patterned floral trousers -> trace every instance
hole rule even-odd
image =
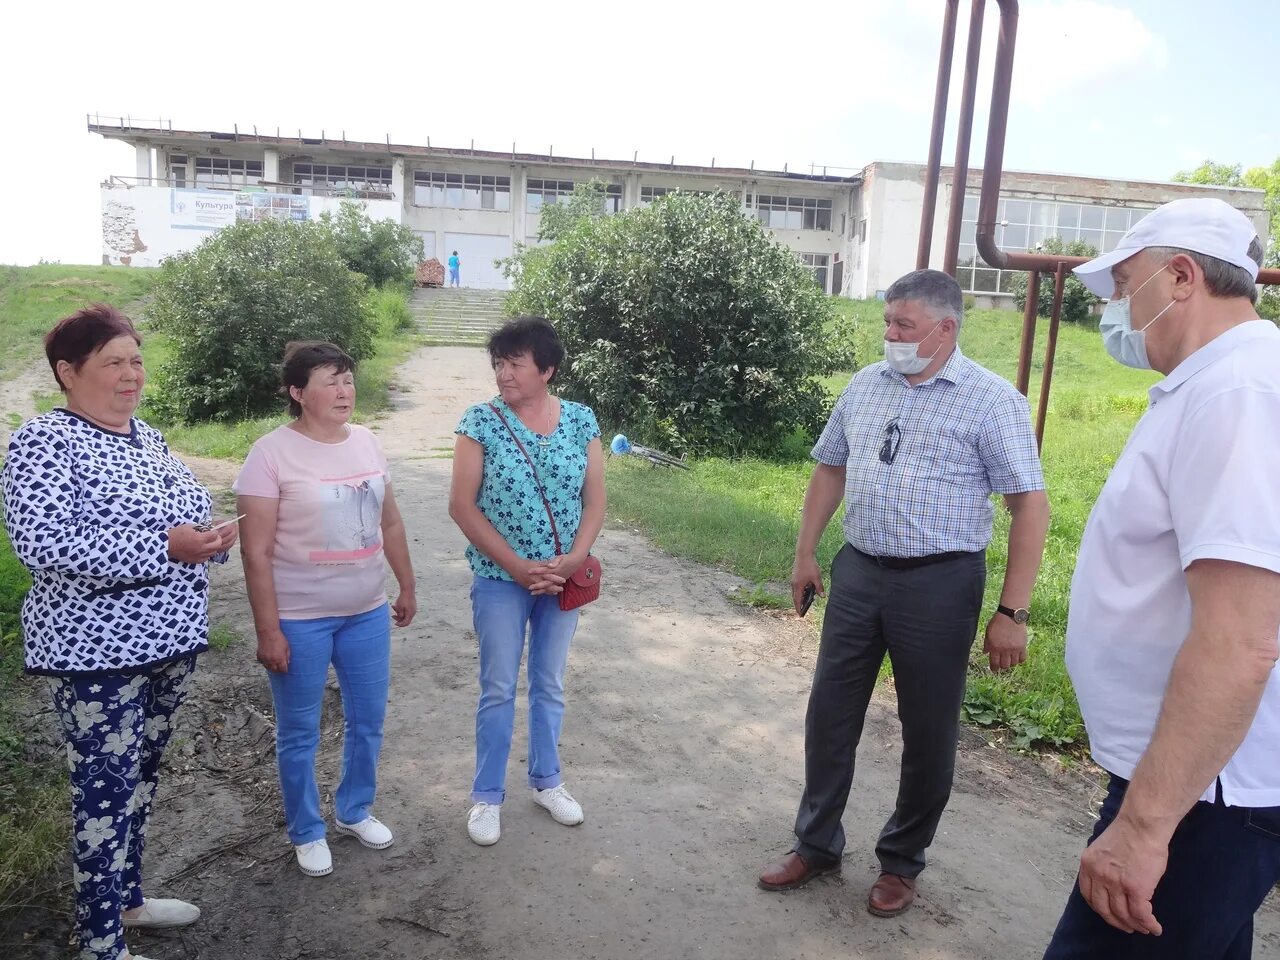
[[[53,678],[49,683],[65,736],[70,774],[74,832],[73,851],[76,898],[76,929],[80,945],[79,960],[119,960],[125,953],[121,912],[142,905],[141,866],[146,830],[156,788],[162,752],[170,736],[172,718],[184,695],[195,664],[195,654],[136,673],[109,673]]]

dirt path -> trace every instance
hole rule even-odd
[[[523,784],[525,721],[518,719],[500,843],[484,850],[469,842],[464,826],[472,764],[476,661],[462,539],[445,513],[453,426],[463,407],[492,393],[485,357],[477,349],[437,348],[418,352],[402,372],[402,408],[374,425],[389,451],[419,577],[421,613],[411,629],[395,632],[393,677],[377,814],[397,831],[397,844],[385,852],[368,851],[349,838],[331,838],[336,872],[321,880],[304,878],[293,865],[275,790],[269,691],[246,640],[206,656],[161,788],[148,859],[149,889],[196,900],[205,917],[190,931],[136,938],[132,948],[159,960],[297,960],[301,958],[644,960],[865,957],[913,960],[1039,958],[1072,882],[1096,787],[1077,775],[1051,775],[966,733],[956,787],[914,909],[896,920],[874,919],[862,906],[876,867],[871,848],[895,796],[899,743],[891,695],[879,696],[870,711],[845,824],[849,839],[843,875],[782,896],[755,888],[757,869],[788,847],[802,774],[802,727],[815,643],[809,626],[742,608],[727,599],[735,577],[665,556],[633,532],[610,527],[598,545],[608,578],[602,599],[584,612],[569,665],[569,706],[562,746],[568,782],[587,812],[586,824],[571,830],[557,825],[530,802]],[[233,563],[215,576],[213,620],[253,636],[240,571]],[[330,790],[339,765],[341,722],[331,693],[321,758],[321,782]],[[1270,905],[1259,918],[1255,957],[1280,956],[1280,912]]]

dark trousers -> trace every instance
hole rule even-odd
[[[907,877],[918,875],[950,795],[969,653],[976,634],[985,584],[985,555],[978,553],[911,570],[886,569],[846,544],[833,561],[829,596],[806,719],[805,786],[795,824],[796,850],[809,863],[824,864],[839,860],[846,842],[841,820],[852,784],[856,750],[877,676],[886,651],[892,664],[904,745],[897,802],[875,848],[882,870]]]
[[[1217,803],[1198,802],[1180,823],[1170,843],[1168,865],[1152,899],[1153,912],[1163,931],[1159,937],[1137,933],[1129,934],[1110,926],[1090,907],[1076,884],[1044,957],[1048,960],[1248,960],[1252,956],[1253,916],[1280,877],[1280,807],[1260,808],[1226,807],[1219,798]],[[1090,843],[1097,839],[1118,813],[1129,782],[1113,775]]]
[[[122,911],[143,905],[141,868],[147,827],[158,780],[161,758],[173,728],[173,717],[183,698],[195,665],[195,653],[133,674],[102,673],[50,679],[53,701],[64,731],[71,781],[76,929],[80,945],[79,960],[114,960],[124,953]]]

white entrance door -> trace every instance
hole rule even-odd
[[[512,247],[510,235],[489,235],[458,233],[445,233],[444,249],[438,252],[438,259],[447,264],[449,257],[456,251],[461,262],[460,279],[462,287],[488,289],[509,289],[510,285],[494,261],[511,257]]]

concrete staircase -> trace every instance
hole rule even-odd
[[[429,342],[450,344],[483,345],[493,331],[506,319],[502,308],[507,291],[458,288],[434,288],[420,287],[414,289],[410,302],[410,309],[421,331]]]

